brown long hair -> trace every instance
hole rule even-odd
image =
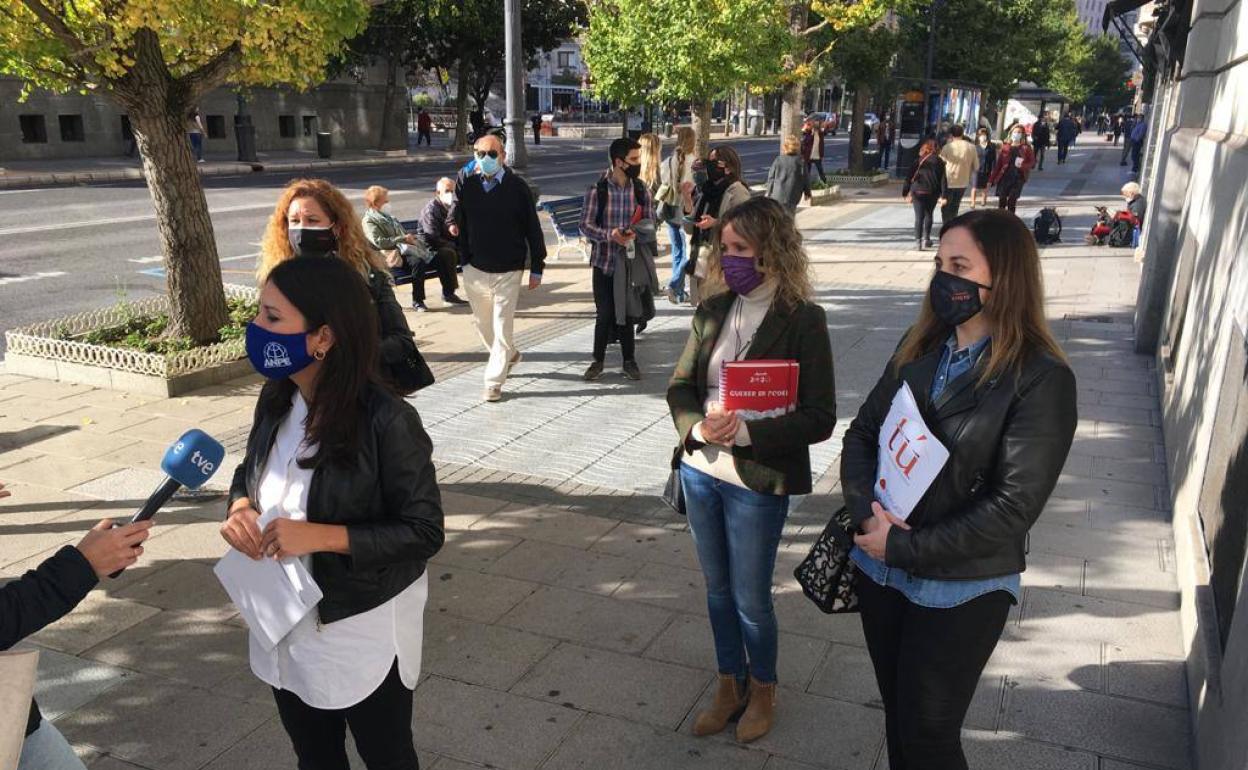
[[[354,207],[339,189],[325,179],[296,179],[289,183],[280,196],[266,228],[261,244],[261,251],[257,271],[258,282],[263,283],[271,271],[279,264],[292,258],[294,254],[288,239],[287,213],[293,200],[308,197],[315,199],[330,217],[337,240],[336,254],[366,277],[371,270],[385,270],[379,254],[369,245]]]
[[[964,213],[941,226],[941,236],[955,228],[965,228],[987,258],[992,278],[992,289],[982,309],[993,326],[990,357],[980,376],[981,383],[1021,367],[1028,355],[1043,351],[1065,362],[1065,354],[1049,329],[1044,310],[1044,288],[1038,250],[1031,232],[1019,218],[1008,211],[997,209],[979,209]],[[933,312],[929,296],[925,295],[916,322],[907,333],[894,359],[896,370],[938,348],[953,333],[953,328],[940,321]]]
[[[726,212],[716,226],[713,246],[709,253],[704,291],[707,297],[727,290],[722,267],[722,229],[731,223],[735,233],[754,247],[758,263],[767,277],[777,281],[776,300],[791,308],[811,299],[814,293],[810,276],[810,260],[804,248],[802,235],[797,229],[793,218],[781,204],[770,198],[756,197],[745,201]]]

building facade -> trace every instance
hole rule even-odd
[[[1248,188],[1248,113],[1243,105],[1248,90],[1248,2],[1244,0],[1170,0],[1150,32],[1144,90],[1150,108],[1149,145],[1142,173],[1149,203],[1142,246],[1143,269],[1137,306],[1136,331],[1138,351],[1155,356],[1169,466],[1178,577],[1187,654],[1187,678],[1195,739],[1194,767],[1204,770],[1243,770],[1248,750],[1248,587],[1245,583],[1248,530]]]

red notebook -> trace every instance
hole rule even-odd
[[[720,378],[720,401],[725,411],[736,411],[743,420],[760,419],[778,416],[794,411],[797,403],[799,376],[799,363],[794,360],[747,360],[726,362],[722,366]]]

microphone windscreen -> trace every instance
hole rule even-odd
[[[220,466],[225,454],[225,450],[221,443],[199,429],[192,429],[183,434],[166,452],[161,464],[162,470],[170,477],[188,489],[197,489],[209,480]]]

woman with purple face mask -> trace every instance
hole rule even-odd
[[[699,736],[719,733],[737,716],[736,739],[745,743],[766,735],[774,721],[778,629],[771,598],[772,573],[791,494],[808,494],[812,488],[809,446],[830,438],[836,421],[833,364],[825,311],[812,298],[808,259],[791,215],[775,200],[755,197],[722,214],[707,259],[704,301],[696,308],[690,336],[669,384],[666,397],[681,441],[673,455],[673,468],[678,470],[691,532],[707,586],[707,601],[719,672],[718,687],[710,707],[698,714],[692,731]],[[749,415],[722,408],[720,378],[728,362],[747,361],[797,362],[797,393],[792,407],[774,416]]]

